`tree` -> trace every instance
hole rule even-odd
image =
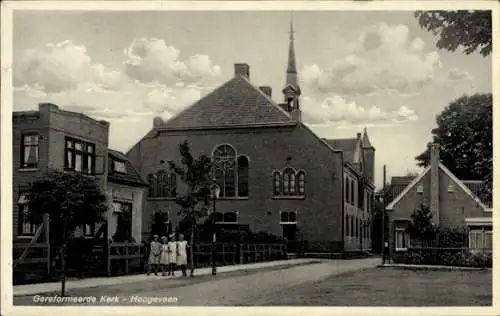
[[[29,217],[34,223],[39,224],[42,222],[44,214],[48,214],[50,219],[51,243],[59,241],[61,244],[60,251],[62,270],[61,291],[63,297],[65,294],[65,290],[66,266],[65,259],[68,240],[73,237],[73,233],[77,227],[81,227],[87,224],[92,226],[104,220],[104,214],[107,210],[106,198],[99,185],[94,178],[78,173],[71,173],[56,171],[50,171],[44,176],[35,180],[29,187],[28,193],[29,197]]]
[[[464,48],[463,52],[468,55],[478,50],[484,56],[490,55],[492,50],[492,20],[491,11],[487,10],[475,11],[461,10],[457,11],[418,11],[414,14],[422,28],[440,37],[436,44],[437,48],[455,52],[460,47]]]
[[[411,216],[411,220],[409,228],[409,232],[411,237],[422,241],[430,241],[434,239],[436,235],[437,231],[437,227],[432,223],[432,214],[429,208],[425,205],[421,204],[419,208],[414,211]]]
[[[191,227],[190,234],[190,251],[191,267],[190,276],[194,276],[194,240],[195,229],[198,219],[207,215],[207,207],[210,203],[211,197],[211,189],[212,181],[210,177],[212,174],[212,162],[210,158],[202,154],[197,158],[193,157],[190,151],[189,143],[186,141],[179,145],[179,150],[181,157],[181,163],[180,165],[173,161],[168,162],[171,170],[175,172],[187,186],[186,194],[177,193],[176,202],[180,207],[179,215],[183,215],[183,221],[189,222]]]
[[[492,132],[493,128],[492,94],[476,94],[472,96],[464,96],[450,103],[437,117],[437,127],[432,130],[433,142],[440,143],[440,161],[461,180],[482,180],[486,182],[480,197],[486,202],[491,202],[493,162]],[[423,153],[416,157],[419,166],[428,166],[430,159],[430,153],[428,148]]]

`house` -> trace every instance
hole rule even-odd
[[[482,202],[477,195],[481,187],[480,181],[461,181],[444,165],[439,160],[439,144],[430,144],[430,164],[417,177],[397,177],[392,179],[392,189],[395,197],[387,206],[388,213],[390,220],[390,245],[391,251],[399,252],[408,250],[412,243],[407,228],[410,222],[412,213],[423,204],[429,207],[432,214],[432,222],[441,229],[466,228],[469,236],[468,244],[469,248],[492,248],[492,208]]]
[[[14,260],[26,257],[30,243],[49,245],[51,238],[46,234],[48,221],[38,227],[27,218],[28,202],[26,191],[30,183],[51,170],[82,173],[95,179],[107,196],[109,207],[105,222],[94,225],[86,225],[77,229],[77,234],[82,234],[87,238],[94,238],[99,232],[112,238],[116,229],[118,215],[131,217],[130,223],[132,236],[136,243],[141,242],[142,226],[141,222],[144,196],[147,186],[123,154],[108,148],[109,122],[99,121],[82,114],[63,110],[56,105],[48,103],[41,103],[37,111],[25,111],[13,112],[13,224]],[[40,258],[31,258],[25,262],[40,260]],[[49,255],[46,251],[44,260],[48,260]],[[46,235],[42,242],[40,235]]]
[[[251,81],[249,64],[240,63],[234,64],[234,76],[185,110],[166,121],[159,117],[154,119],[152,129],[128,151],[127,157],[143,179],[148,179],[149,189],[143,218],[151,218],[155,211],[167,212],[174,226],[179,222],[178,207],[173,199],[183,184],[169,169],[167,161],[180,161],[179,144],[187,140],[194,155],[204,154],[211,157],[216,167],[214,177],[220,189],[220,195],[217,202],[218,222],[227,225],[248,225],[253,232],[261,231],[285,238],[291,242],[301,239],[307,242],[307,252],[318,252],[360,251],[371,247],[370,233],[371,209],[373,196],[374,148],[370,143],[366,128],[364,134],[348,140],[327,140],[318,136],[302,121],[301,94],[296,68],[293,30],[291,30],[285,83],[282,91],[283,103],[274,102],[271,87],[266,86],[256,87]],[[143,224],[144,238],[149,237],[150,226],[144,219]]]

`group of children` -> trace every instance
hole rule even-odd
[[[154,274],[158,275],[159,268],[161,267],[162,275],[174,276],[174,273],[177,267],[181,267],[182,274],[185,278],[187,276],[186,272],[187,258],[187,249],[189,246],[185,240],[183,235],[179,233],[178,241],[175,240],[175,234],[171,234],[168,239],[166,236],[162,236],[160,243],[158,235],[154,235],[151,243],[148,270],[147,275],[150,275],[151,269],[154,269]]]

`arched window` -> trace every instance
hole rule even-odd
[[[273,174],[273,187],[274,195],[276,196],[281,194],[282,192],[281,184],[282,184],[280,172],[275,171]]]
[[[220,145],[214,150],[213,154],[213,158],[215,171],[215,175],[216,181],[220,188],[220,197],[234,197],[236,194],[235,186],[236,182],[236,152],[234,148],[228,145]]]
[[[350,220],[350,236],[355,236],[354,221],[354,219],[351,215]]]
[[[305,194],[305,173],[302,171],[301,170],[298,174],[298,193],[301,195]]]
[[[155,173],[148,175],[149,189],[148,191],[149,197],[166,198],[172,198],[176,196],[177,177],[175,173],[169,173],[165,170],[160,170]]]
[[[238,196],[244,197],[248,196],[249,192],[248,180],[249,174],[249,162],[247,157],[245,156],[240,156],[238,159]]]
[[[355,184],[354,180],[351,180],[351,185],[350,189],[351,189],[350,191],[351,195],[350,199],[351,205],[355,205]]]
[[[283,172],[283,194],[288,195],[294,195],[295,191],[295,174],[294,170],[290,168],[286,168]]]

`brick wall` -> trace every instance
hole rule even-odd
[[[159,161],[179,160],[178,146],[183,140],[188,140],[195,155],[204,154],[210,156],[215,146],[225,143],[231,144],[236,150],[238,155],[249,155],[249,198],[240,200],[217,200],[217,212],[239,211],[241,224],[250,224],[252,231],[265,231],[281,236],[280,211],[297,211],[298,226],[308,241],[316,245],[329,245],[342,240],[342,184],[343,174],[340,153],[334,153],[309,131],[299,124],[297,127],[279,128],[267,128],[217,131],[162,132],[155,138],[144,139],[131,149],[128,156],[133,165],[140,171],[143,178],[147,180],[147,175],[162,167]],[[288,166],[306,171],[306,193],[304,200],[279,200],[273,198],[273,170],[281,170]],[[169,211],[174,224],[178,220],[177,207],[173,201],[148,199],[143,219],[143,231],[146,235],[150,229],[151,217],[155,210]],[[288,162],[287,157],[291,158]]]
[[[65,135],[96,144],[96,154],[102,156],[107,160],[107,155],[109,128],[109,123],[95,120],[82,114],[60,110],[55,104],[39,104],[39,111],[13,112],[13,238],[18,235],[18,214],[19,208],[17,204],[20,192],[33,181],[44,174],[50,169],[63,170],[64,163]],[[21,169],[22,134],[34,132],[39,133],[39,167],[35,169]],[[105,173],[97,177],[104,191],[106,187],[107,163],[104,163]]]

